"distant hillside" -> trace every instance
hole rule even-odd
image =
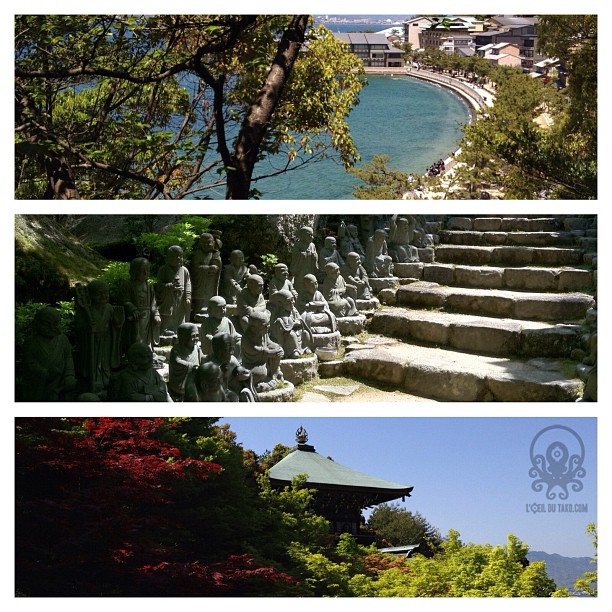
[[[597,568],[596,564],[590,562],[592,558],[586,557],[567,557],[556,554],[551,554],[541,551],[531,551],[526,555],[530,562],[535,561],[543,561],[546,563],[547,573],[555,582],[558,588],[566,587],[572,589],[575,581],[586,571],[593,571]]]

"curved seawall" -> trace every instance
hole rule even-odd
[[[476,111],[487,107],[487,103],[483,97],[478,91],[467,84],[450,76],[432,72],[427,70],[410,68],[379,68],[365,67],[366,74],[378,75],[401,76],[411,77],[424,81],[437,84],[450,90],[459,95],[468,102],[468,107],[473,120],[476,118]]]

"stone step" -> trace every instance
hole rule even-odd
[[[548,401],[575,401],[582,391],[583,384],[579,379],[567,378],[560,370],[564,367],[562,362],[544,358],[525,361],[517,359],[477,355],[442,349],[392,342],[372,349],[351,352],[345,358],[344,369],[345,375],[391,385],[416,395],[446,401]]]
[[[591,296],[580,293],[545,293],[523,292],[493,289],[481,289],[448,287],[424,281],[418,281],[399,287],[396,294],[397,304],[420,308],[438,308],[453,312],[525,320],[571,322],[584,319],[588,309],[594,307],[595,301]]]
[[[467,231],[445,230],[439,233],[440,243],[452,245],[497,246],[576,246],[579,239],[584,238],[571,232],[517,232]]]
[[[509,289],[516,290],[529,290],[541,292],[552,291],[589,291],[595,288],[593,270],[570,267],[561,268],[523,267],[518,268],[487,266],[474,266],[447,264],[423,264],[420,268],[416,267],[410,272],[419,274],[417,278],[430,282],[446,285],[479,288]]]
[[[439,245],[435,250],[435,260],[439,263],[448,263],[472,265],[543,266],[575,266],[583,263],[583,250],[576,248],[509,246],[467,246]]]
[[[501,216],[489,217],[466,217],[450,217],[445,224],[446,229],[451,230],[467,230],[500,232],[498,231],[509,232],[515,231],[530,232],[544,232],[559,231],[564,229],[564,224],[563,219],[556,217],[505,217]]]
[[[579,324],[552,324],[540,322],[486,317],[470,315],[386,307],[376,312],[367,331],[410,341],[423,342],[465,351],[497,355],[517,355],[547,357],[569,357],[572,350],[578,346],[583,329]]]

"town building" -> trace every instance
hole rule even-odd
[[[484,26],[482,21],[472,17],[458,17],[448,17],[444,23],[440,23],[432,27],[433,22],[423,25],[420,30],[420,48],[427,49],[441,49],[452,40],[454,45],[454,40],[459,40],[463,41],[463,46],[470,46],[469,43],[475,34],[483,31]]]
[[[516,44],[502,42],[494,45],[490,44],[478,48],[478,53],[492,65],[514,67],[520,68],[522,65],[522,61],[519,48]]]
[[[395,47],[389,42],[384,34],[368,33],[334,33],[335,38],[347,44],[351,52],[362,59],[364,67],[403,67],[405,64],[402,50]]]
[[[375,541],[375,535],[360,527],[362,520],[361,513],[362,509],[400,498],[410,497],[413,487],[371,476],[341,465],[328,457],[318,454],[313,446],[306,443],[308,439],[306,431],[300,427],[296,433],[297,446],[292,448],[291,452],[269,470],[270,484],[276,488],[282,488],[290,485],[296,476],[306,474],[306,487],[315,490],[313,505],[316,513],[326,518],[330,524],[330,532],[335,534],[346,533],[352,534],[360,544],[369,544]]]
[[[474,36],[474,42],[479,53],[485,48],[489,49],[501,43],[510,43],[518,47],[521,60],[520,66],[526,71],[532,71],[534,64],[546,58],[537,52],[537,20],[532,18],[520,18],[524,20],[523,23],[515,23],[519,18],[497,18],[488,20],[490,26],[496,25],[499,29],[479,33]],[[499,23],[501,19],[505,23]]]
[[[420,37],[422,29],[431,25],[432,21],[430,17],[416,17],[403,22],[404,32],[404,41],[411,43],[412,50],[422,49]]]

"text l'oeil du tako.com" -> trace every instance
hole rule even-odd
[[[588,504],[584,503],[534,503],[525,504],[526,513],[538,514],[539,513],[575,513],[588,512]]]

